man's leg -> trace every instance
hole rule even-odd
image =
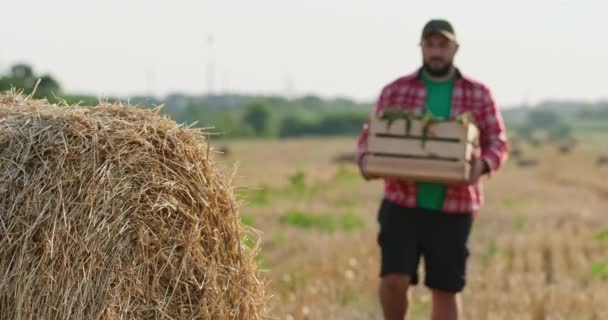
[[[379,293],[385,319],[390,320],[403,320],[407,311],[407,293],[410,285],[416,285],[418,281],[417,272],[420,254],[420,250],[418,246],[418,239],[419,235],[417,231],[419,225],[420,215],[417,210],[402,207],[384,199],[380,208],[378,218],[380,225],[378,237],[378,242],[381,248],[381,270],[380,274],[381,280]]]
[[[459,319],[461,310],[458,295],[464,288],[466,284],[466,264],[469,254],[467,245],[472,223],[472,216],[468,214],[446,214],[435,211],[428,211],[429,229],[432,225],[434,232],[429,232],[422,245],[426,272],[425,285],[432,290],[432,300],[433,301],[431,320],[446,320]]]
[[[382,277],[379,294],[385,320],[404,320],[407,312],[408,304],[408,290],[411,279],[410,275],[394,274],[389,274]]]
[[[458,294],[439,290],[432,290],[432,307],[431,320],[459,320],[462,311],[461,309],[460,298]]]

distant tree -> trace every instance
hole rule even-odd
[[[337,113],[329,114],[323,117],[320,122],[316,133],[330,135],[335,135],[354,134],[360,131],[364,122],[366,121],[367,115],[366,113],[348,113],[344,112],[342,113]]]
[[[318,121],[315,121],[303,118],[302,116],[292,115],[287,115],[281,122],[279,136],[283,138],[292,137],[296,137],[300,136],[309,135],[313,133],[317,130],[318,126]]]
[[[47,74],[39,78],[40,82],[33,97],[40,98],[45,98],[50,99],[56,95],[60,95],[60,91],[61,89],[59,83],[51,76]]]
[[[271,97],[267,97],[264,99],[264,103],[269,105],[270,106],[283,106],[287,104],[288,104],[288,100],[286,98],[278,96],[269,96]]]
[[[561,124],[561,120],[559,114],[553,111],[549,110],[541,109],[536,110],[532,110],[529,112],[527,121],[529,127],[536,129],[543,129],[548,130],[556,127]]]
[[[526,123],[524,124],[512,125],[511,127],[516,134],[521,138],[526,139],[530,139],[532,136],[534,129],[531,127]]]
[[[246,128],[241,128],[238,124],[238,119],[236,119],[233,113],[225,111],[226,112],[222,112],[216,117],[214,127],[215,127],[214,131],[220,134],[219,138],[227,138],[243,136],[247,136],[251,135],[252,129],[248,127]]]
[[[0,91],[6,91],[11,89],[11,82],[9,78],[5,77],[0,77]]]
[[[170,107],[170,106],[164,108],[164,112],[177,122],[189,125],[196,123],[193,127],[206,127],[213,126],[214,119],[211,110],[212,108],[207,105],[198,103],[192,103],[183,108]]]
[[[265,135],[269,132],[272,114],[268,106],[259,102],[254,102],[247,106],[244,114],[242,119],[243,123],[251,127],[256,135]]]
[[[11,67],[11,72],[10,76],[15,80],[19,80],[26,81],[26,80],[33,81],[34,77],[33,69],[29,65],[23,64],[16,64]],[[34,84],[32,83],[28,83],[30,84],[25,84],[28,85],[33,86]]]
[[[559,125],[549,129],[548,132],[549,139],[550,139],[557,142],[562,141],[567,141],[572,139],[572,128],[569,126],[565,124],[560,124],[562,125]]]
[[[20,63],[12,66],[9,74],[1,77],[0,80],[0,90],[5,91],[14,88],[21,90],[26,94],[30,94],[34,89],[38,80],[40,80],[34,96],[36,98],[45,98],[53,100],[55,95],[59,96],[61,88],[59,82],[49,75],[48,74],[40,76],[35,74],[31,66]]]
[[[304,106],[309,107],[319,107],[323,105],[323,101],[320,97],[313,95],[308,95],[298,98],[296,102]]]
[[[520,135],[530,141],[537,134],[543,134],[546,139],[556,142],[565,141],[572,138],[572,129],[570,126],[563,122],[559,114],[553,110],[543,109],[536,109],[530,111],[527,118],[527,123],[522,126],[519,131]]]
[[[597,119],[604,118],[602,119],[608,118],[608,105],[597,104],[599,105],[595,108],[591,108],[585,109],[579,112],[578,114],[579,118],[584,119]]]

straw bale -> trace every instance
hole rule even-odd
[[[214,162],[206,131],[181,126],[154,110],[101,102],[98,106],[90,107],[52,105],[44,100],[36,100],[14,93],[0,94],[0,319],[261,319],[266,317],[264,285],[259,279],[254,259],[257,249],[244,246],[243,239],[250,233],[240,222],[229,178],[220,174]]]

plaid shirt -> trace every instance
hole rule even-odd
[[[482,84],[464,76],[457,70],[453,91],[450,118],[453,119],[460,114],[467,112],[471,114],[480,132],[480,148],[477,153],[487,164],[491,173],[499,168],[506,159],[509,147],[506,136],[505,128],[501,113],[496,105],[488,88]],[[398,79],[384,87],[375,108],[375,112],[379,112],[388,107],[398,107],[410,110],[413,114],[423,114],[428,92],[425,85],[421,80],[421,69],[416,72]],[[443,210],[448,213],[476,213],[483,204],[483,193],[480,185],[456,185],[447,187]],[[406,207],[416,207],[416,182],[384,178],[384,195],[386,199]],[[358,139],[357,162],[361,166],[363,157],[367,150],[367,144],[369,133],[368,125],[366,122]]]

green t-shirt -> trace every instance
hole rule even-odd
[[[447,81],[437,82],[433,81],[423,74],[422,79],[427,88],[427,97],[426,104],[428,109],[436,118],[449,120],[451,110],[452,92],[454,84],[454,77]],[[417,196],[417,205],[422,208],[438,210],[442,210],[447,188],[446,185],[434,183],[416,182]]]

